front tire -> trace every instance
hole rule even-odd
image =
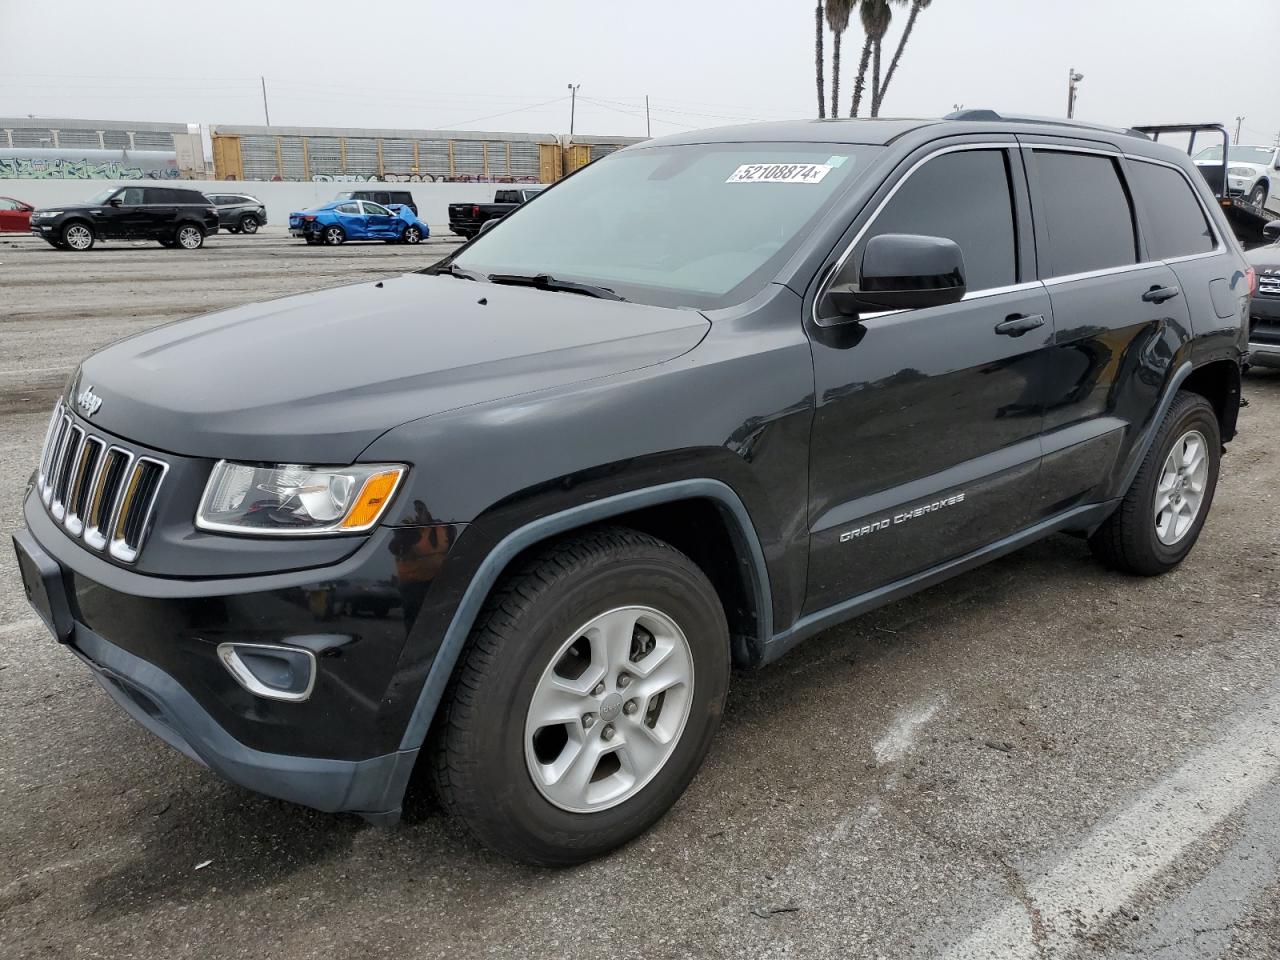
[[[1114,513],[1089,539],[1090,548],[1103,563],[1119,571],[1142,576],[1155,576],[1173,569],[1189,554],[1197,539],[1211,507],[1219,473],[1221,446],[1219,424],[1213,406],[1202,395],[1180,391],[1169,410],[1128,492]]]
[[[81,222],[74,222],[64,226],[61,233],[60,241],[64,248],[79,252],[91,250],[96,240],[96,236],[92,228],[89,224]]]
[[[407,225],[400,239],[405,243],[410,244],[416,244],[421,242],[423,238],[421,229],[415,225]]]
[[[624,528],[609,528],[570,538],[539,553],[503,579],[490,597],[459,660],[431,741],[432,773],[443,804],[486,845],[517,860],[544,865],[571,865],[601,856],[645,831],[674,804],[699,769],[720,721],[729,683],[729,642],[724,610],[710,581],[689,558],[661,540]]]
[[[1250,203],[1259,207],[1263,207],[1267,200],[1269,192],[1267,183],[1263,182],[1258,182],[1254,187],[1250,195]]]

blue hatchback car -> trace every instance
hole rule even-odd
[[[334,201],[312,209],[291,213],[289,217],[290,235],[305,239],[308,244],[321,243],[335,245],[351,240],[381,240],[387,242],[418,243],[429,236],[429,229],[426,223],[420,220],[409,207],[402,205],[384,206],[371,201],[349,199]]]

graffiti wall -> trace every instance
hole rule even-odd
[[[175,154],[162,152],[86,151],[74,154],[70,151],[0,151],[0,179],[144,180],[149,179],[177,179],[179,175]]]

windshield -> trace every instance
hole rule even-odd
[[[112,187],[101,190],[90,197],[87,203],[92,204],[105,204],[120,188],[118,187]]]
[[[1228,155],[1230,161],[1236,161],[1263,165],[1270,164],[1274,152],[1273,148],[1258,146],[1242,146],[1238,145],[1230,148]],[[1222,157],[1222,147],[1212,147],[1198,153],[1194,160],[1198,162],[1221,161]]]
[[[513,212],[495,228],[479,236],[454,261],[458,267],[479,274],[542,275],[609,288],[626,299],[659,305],[705,308],[741,303],[769,281],[834,197],[863,172],[880,147],[862,145],[765,143],[761,144],[706,144],[628,149],[598,161]]]

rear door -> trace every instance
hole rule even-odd
[[[334,215],[348,238],[353,239],[360,239],[365,237],[367,231],[366,224],[366,218],[361,209],[361,201],[351,200],[341,204],[334,209]]]
[[[150,187],[144,189],[144,215],[138,220],[135,235],[148,238],[159,238],[168,239],[175,230],[178,207],[182,194],[174,189]]]
[[[1006,537],[1033,522],[1042,417],[1041,380],[1053,329],[1046,290],[1036,278],[1026,189],[1016,143],[978,143],[946,148],[916,160],[856,234],[844,259],[858,263],[868,240],[882,233],[903,233],[949,238],[961,246],[968,292],[960,304],[862,315],[858,322],[831,323],[820,296],[810,329],[818,400],[811,440],[810,561],[805,613],[812,613],[922,571]],[[1007,320],[1029,320],[1019,333]]]
[[[1122,156],[1109,145],[1023,136],[1025,161],[1031,188],[1041,277],[1049,292],[1055,328],[1050,361],[1046,369],[1044,451],[1040,491],[1042,511],[1054,513],[1103,497],[1136,436],[1155,409],[1177,347],[1190,337],[1187,298],[1173,269],[1144,250]]]

